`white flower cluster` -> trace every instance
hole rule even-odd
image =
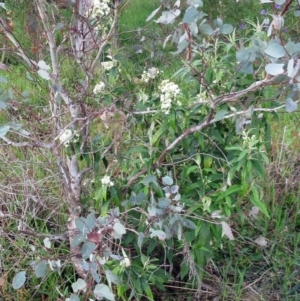
[[[106,175],[101,179],[101,181],[102,185],[106,185],[110,187],[113,186],[114,186],[114,182],[111,181],[110,176]]]
[[[115,66],[117,65],[117,61],[113,60],[111,61],[101,62],[101,65],[105,71],[109,71],[111,69]]]
[[[163,80],[158,88],[160,92],[161,107],[162,111],[166,114],[169,114],[172,103],[177,97],[179,93],[180,95],[180,89],[178,85],[168,80]]]
[[[152,79],[153,79],[160,73],[159,69],[158,69],[154,67],[150,68],[149,67],[148,71],[143,71],[143,72],[141,80],[146,83],[147,83]]]
[[[105,87],[105,83],[101,81],[99,82],[101,83],[99,83],[94,87],[93,92],[94,94],[98,94],[102,92],[103,91]]]
[[[70,142],[75,143],[79,141],[79,134],[73,134],[72,130],[68,129],[67,128],[64,132],[63,131],[59,137],[60,142],[62,143],[67,147],[69,146]]]
[[[92,18],[99,18],[106,16],[110,13],[109,0],[93,0],[93,5],[91,15]]]

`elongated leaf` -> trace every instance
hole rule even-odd
[[[191,7],[187,9],[183,18],[183,23],[192,24],[190,23],[194,22],[197,17],[199,13],[197,9],[196,8],[192,6],[193,7]]]
[[[231,228],[228,223],[227,223],[223,221],[221,222],[222,228],[222,236],[226,235],[227,236],[229,240],[234,240],[234,239]]]
[[[157,13],[160,9],[162,7],[160,6],[156,9],[147,17],[146,22],[150,21]]]
[[[18,289],[19,289],[25,284],[26,278],[26,271],[20,271],[22,272],[18,272],[14,277],[12,283],[12,287],[17,290]]]
[[[144,233],[140,232],[138,235],[138,242],[137,243],[139,248],[141,249],[144,237],[145,237]]]

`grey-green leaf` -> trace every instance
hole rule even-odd
[[[204,33],[204,34],[211,35],[212,35],[214,31],[213,30],[211,26],[207,24],[201,24],[199,27],[200,31]]]
[[[94,294],[96,298],[101,299],[105,298],[111,301],[114,301],[115,299],[115,298],[114,294],[113,294],[108,286],[102,283],[96,285],[94,290]]]
[[[2,125],[4,126],[0,126],[0,137],[4,137],[8,131],[9,131],[10,127],[9,125]]]
[[[46,275],[47,269],[47,265],[45,260],[40,261],[36,266],[35,269],[35,274],[37,278],[42,278]]]
[[[80,301],[80,299],[77,295],[73,294],[71,294],[69,300],[70,301]]]
[[[97,246],[94,243],[90,242],[85,242],[82,247],[81,252],[83,259],[88,259],[90,256],[93,250],[96,249]]]
[[[215,116],[215,120],[218,121],[223,120],[224,118],[228,113],[228,111],[224,109],[221,109],[221,110],[217,112]]]
[[[14,277],[12,283],[12,287],[17,290],[18,289],[19,289],[25,284],[26,278],[26,271],[20,271],[22,272],[18,272]]]
[[[267,64],[265,68],[265,71],[269,74],[275,76],[283,73],[284,71],[283,67],[284,65],[285,64],[280,64],[270,63],[272,64]]]
[[[234,29],[232,25],[230,24],[225,24],[221,27],[220,32],[220,33],[224,34],[228,34],[232,33]]]
[[[289,112],[289,113],[294,111],[297,110],[297,103],[292,100],[291,98],[287,98],[285,104],[286,111]]]
[[[138,239],[137,243],[139,248],[141,249],[144,237],[145,237],[144,233],[140,232],[138,235]]]
[[[0,82],[4,83],[8,83],[7,79],[5,78],[7,77],[1,76],[0,77]]]
[[[191,24],[197,17],[199,13],[197,9],[196,8],[192,6],[193,7],[191,7],[187,9],[183,18],[183,23]]]
[[[173,185],[173,179],[171,177],[167,176],[166,176],[162,178],[163,185],[165,185],[169,186]]]
[[[278,41],[272,40],[271,40],[268,45],[264,52],[268,55],[275,58],[279,58],[284,57],[286,53],[284,47],[277,42]]]
[[[76,292],[86,289],[87,285],[87,283],[82,278],[78,278],[76,282],[71,285],[74,292],[74,293],[78,293]]]

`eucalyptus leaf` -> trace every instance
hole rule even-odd
[[[88,259],[92,253],[96,248],[97,246],[93,243],[88,241],[84,243],[81,249],[81,252],[83,259]]]
[[[50,80],[51,78],[49,74],[46,70],[40,69],[37,71],[40,76],[41,77],[46,80]]]
[[[281,45],[275,40],[271,40],[268,45],[264,52],[268,55],[275,58],[280,58],[285,56],[286,55],[285,48]]]
[[[4,137],[9,130],[10,130],[10,125],[3,125],[1,126],[0,127],[0,137]]]
[[[78,278],[76,282],[71,284],[74,293],[77,293],[79,291],[85,291],[85,290],[87,286],[87,284],[84,279],[80,278]]]
[[[38,278],[42,278],[46,275],[47,269],[47,262],[44,260],[43,260],[39,262],[34,269],[36,277]]]
[[[293,112],[297,110],[297,103],[290,98],[287,98],[285,104],[286,111],[289,113]]]
[[[269,74],[274,76],[279,75],[283,73],[284,73],[284,68],[283,70],[284,64],[269,63],[271,64],[267,64],[265,68],[265,71]]]
[[[13,289],[17,289],[16,290],[21,288],[25,283],[26,279],[26,271],[21,271],[17,273],[13,278],[12,285]]]
[[[115,300],[115,296],[112,292],[108,286],[102,283],[95,285],[94,291],[93,291],[96,298],[100,300],[104,298],[106,298],[108,300],[113,301]]]
[[[167,176],[166,176],[162,178],[163,185],[165,185],[169,186],[173,185],[173,179],[171,177]]]
[[[202,24],[199,26],[199,30],[205,34],[210,35],[212,35],[214,32],[211,26],[207,24]]]
[[[197,9],[193,6],[192,6],[188,8],[185,13],[183,19],[183,23],[192,24],[190,23],[194,22],[197,17],[199,13]]]

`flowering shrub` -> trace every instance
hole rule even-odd
[[[141,77],[142,82],[147,83],[151,80],[156,78],[159,73],[160,75],[160,73],[159,69],[158,69],[154,67],[151,67],[153,68],[149,68],[146,72],[145,70],[143,71],[142,78]]]
[[[169,114],[173,103],[175,102],[177,97],[180,93],[180,89],[178,85],[168,80],[163,80],[159,86],[158,89],[160,93],[161,109],[165,114]],[[180,101],[176,103],[180,104]]]
[[[95,94],[98,94],[102,92],[105,88],[105,86],[106,86],[104,82],[101,81],[101,82],[96,85],[93,90],[94,95]]]
[[[106,175],[101,179],[101,181],[102,185],[106,185],[110,187],[115,185],[114,184],[111,180],[110,177],[111,176]]]

